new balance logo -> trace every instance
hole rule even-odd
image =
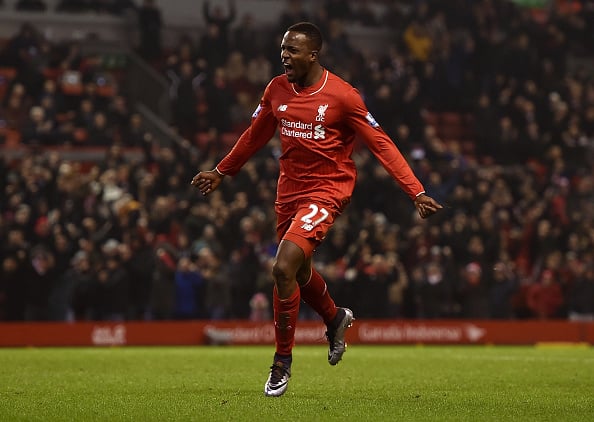
[[[316,125],[314,128],[314,139],[325,139],[325,130],[324,126],[320,125]]]
[[[277,110],[283,112],[287,110],[288,106],[286,104],[282,104],[278,106]]]
[[[320,105],[318,108],[318,114],[316,117],[316,121],[320,121],[321,122],[325,121],[325,113],[328,107],[328,104],[324,104],[326,105]]]

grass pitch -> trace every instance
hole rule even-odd
[[[594,352],[590,347],[464,347],[366,346],[352,345],[339,366],[331,367],[326,363],[326,349],[321,346],[297,346],[294,351],[293,374],[287,393],[279,398],[263,397],[263,388],[274,347],[153,347],[0,349],[0,421],[324,421],[328,420],[369,421],[594,421]]]

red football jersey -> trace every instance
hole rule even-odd
[[[312,86],[303,88],[289,82],[284,75],[277,76],[268,84],[260,103],[253,115],[251,125],[241,136],[227,156],[216,167],[222,174],[235,175],[249,158],[272,138],[279,128],[282,150],[277,191],[277,202],[284,203],[304,199],[316,199],[334,204],[339,210],[349,201],[355,185],[356,169],[351,157],[357,133],[385,168],[412,199],[425,190],[398,149],[369,112],[357,90],[339,77],[325,69],[321,80]]]

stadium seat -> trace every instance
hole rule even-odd
[[[438,126],[437,129],[439,136],[445,139],[452,139],[459,140],[463,139],[465,135],[464,130],[462,126],[450,126],[441,124],[443,125]]]
[[[0,67],[0,76],[6,78],[7,80],[11,80],[15,78],[17,73],[16,69],[13,67]]]
[[[211,142],[211,136],[206,132],[197,132],[195,136],[195,143],[198,148],[202,150],[208,148],[208,147]]]
[[[98,96],[105,97],[109,98],[114,96],[116,93],[116,88],[111,84],[107,84],[105,85],[98,85],[97,88],[96,92]]]
[[[423,118],[426,124],[436,127],[440,124],[441,121],[439,113],[431,112],[427,111],[423,113]]]
[[[464,140],[461,144],[463,154],[468,155],[475,155],[476,151],[476,142],[473,140]]]
[[[58,68],[49,68],[47,67],[43,69],[42,73],[45,79],[49,79],[51,80],[58,81],[60,77],[62,74],[62,69]]]
[[[60,85],[64,95],[73,96],[78,96],[82,95],[83,91],[82,76],[79,71],[66,71],[62,76]]]
[[[459,126],[463,124],[463,118],[461,114],[460,113],[450,112],[442,112],[440,118],[441,116],[441,122],[443,125],[452,126]]]
[[[71,114],[73,113],[64,112],[66,113],[58,113],[56,116],[56,121],[59,123],[63,123],[72,120],[73,115]]]
[[[111,76],[106,74],[102,74],[96,78],[96,92],[98,96],[105,97],[113,97],[117,91]]]
[[[22,136],[20,132],[20,131],[12,129],[7,129],[4,134],[6,147],[14,148],[19,146]]]
[[[88,133],[86,129],[82,128],[78,128],[74,130],[73,135],[74,141],[78,144],[83,144],[87,141],[88,137]]]

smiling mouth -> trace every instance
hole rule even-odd
[[[293,69],[291,65],[284,63],[286,64],[283,64],[285,71],[286,76],[293,75]]]

